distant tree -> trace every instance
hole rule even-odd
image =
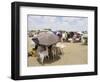
[[[52,29],[48,28],[46,28],[43,30],[52,31]]]

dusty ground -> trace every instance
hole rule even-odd
[[[88,59],[88,53],[87,55],[88,51],[87,53],[88,49],[87,51],[87,45],[83,45],[80,43],[71,43],[65,42],[60,44],[64,44],[65,46],[65,48],[63,48],[63,55],[61,55],[55,58],[55,60],[48,60],[50,61],[46,60],[46,61],[44,65],[44,66],[59,65],[68,65],[83,64],[87,64],[88,62],[87,63]],[[28,58],[28,62],[27,60],[28,66],[42,66],[37,59],[37,57],[31,56],[29,57]],[[30,44],[28,43],[28,50],[32,49],[29,47]],[[27,41],[29,42],[31,40]]]

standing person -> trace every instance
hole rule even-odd
[[[75,42],[77,37],[77,33],[74,33],[72,40],[72,42]]]
[[[66,41],[68,41],[68,32],[66,32]]]
[[[61,41],[63,42],[67,40],[68,36],[69,35],[65,32],[61,34],[63,35],[62,36]]]
[[[56,34],[59,38],[59,41],[61,41],[62,33],[58,31]]]

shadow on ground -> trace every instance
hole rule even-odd
[[[43,65],[46,64],[50,64],[55,62],[61,59],[61,57],[59,56],[55,56],[54,58],[50,57],[49,59],[47,58],[44,59],[44,63],[42,64],[39,58],[37,58],[37,61],[40,62],[38,63]]]

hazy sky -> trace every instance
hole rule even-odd
[[[26,16],[28,17],[28,30],[39,29],[49,28],[53,30],[59,30],[74,31],[87,31],[88,27],[88,18],[86,17],[73,17],[65,16],[67,17],[63,16],[49,16],[35,15],[30,15]]]

